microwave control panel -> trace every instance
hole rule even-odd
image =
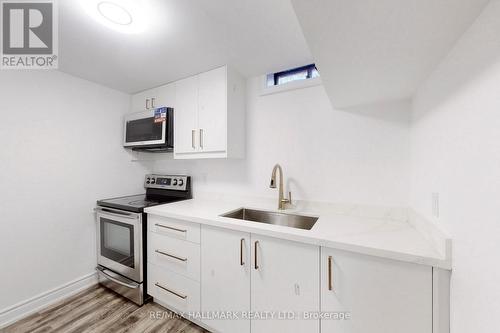
[[[144,188],[153,188],[171,190],[185,191],[187,188],[188,176],[175,176],[153,175],[147,175],[145,178]]]

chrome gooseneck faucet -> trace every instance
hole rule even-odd
[[[281,166],[278,164],[276,164],[273,169],[270,184],[270,188],[276,188],[276,174],[278,170],[280,176],[279,181],[279,194],[278,209],[281,210],[285,209],[285,205],[288,203],[291,204],[291,192],[289,192],[289,196],[288,198],[284,198],[283,181],[283,172]]]

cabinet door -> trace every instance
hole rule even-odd
[[[198,77],[194,76],[176,82],[175,88],[176,92],[174,116],[174,148],[176,153],[191,153],[197,150],[198,145],[197,141],[198,125]]]
[[[251,332],[268,333],[284,332],[291,333],[318,333],[320,326],[319,320],[306,319],[305,315],[318,313],[320,308],[320,293],[319,289],[320,269],[319,264],[320,254],[319,247],[315,246],[259,236],[252,235],[252,251],[251,300],[252,312],[258,314],[273,313],[275,318],[269,317],[251,321]]]
[[[154,103],[155,107],[171,107],[175,108],[175,102],[176,96],[175,87],[175,83],[172,83],[156,88],[156,93]]]
[[[199,117],[200,139],[200,146],[203,151],[210,152],[226,151],[227,147],[226,139],[227,137],[227,92],[226,67],[222,67],[199,75]]]
[[[202,226],[201,235],[201,251],[202,255],[201,274],[201,295],[202,303],[201,308],[203,312],[234,312],[240,316],[250,311],[250,234],[228,230]],[[234,320],[223,319],[219,320],[204,320],[206,324],[220,332],[235,333],[250,333],[250,320],[239,317]]]
[[[351,253],[343,251],[322,248],[321,263],[321,312],[326,313],[331,313],[339,315],[348,314],[349,319],[322,319],[321,324],[321,333],[328,333],[428,333],[432,333],[432,268],[427,266],[401,262]]]
[[[133,95],[132,97],[132,101],[131,112],[139,112],[144,111],[148,109],[151,109],[151,99],[155,96],[156,92],[152,89],[150,90],[144,91]]]

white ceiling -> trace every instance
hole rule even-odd
[[[291,4],[289,0],[137,0],[146,2],[155,10],[151,12],[147,31],[139,34],[122,34],[97,23],[83,11],[80,2],[85,0],[59,0],[59,70],[129,93],[134,93],[204,71],[225,64],[232,65],[245,76],[257,75],[305,64],[312,62],[312,58]]]
[[[489,0],[291,0],[305,36],[321,75],[325,87],[333,105],[337,107],[345,107],[382,101],[402,99],[411,97],[422,82],[432,71],[479,14]]]

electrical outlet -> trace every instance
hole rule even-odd
[[[433,217],[438,218],[439,218],[440,212],[440,211],[439,192],[433,192],[432,195],[432,213]]]

